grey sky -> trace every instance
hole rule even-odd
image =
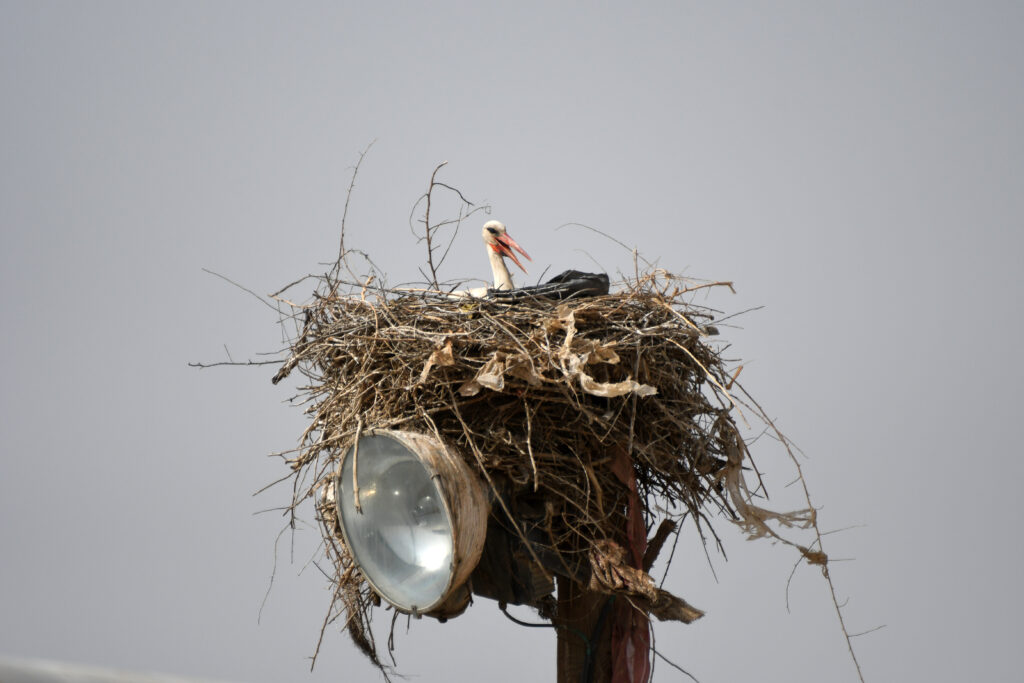
[[[585,231],[553,228],[572,220],[603,229],[677,273],[736,281],[737,295],[715,294],[707,303],[730,312],[764,305],[723,332],[747,364],[741,379],[808,456],[804,468],[825,529],[865,525],[828,538],[837,582],[852,630],[889,626],[855,641],[867,680],[1012,680],[1019,676],[1021,513],[1015,498],[1023,470],[1015,435],[1023,370],[1019,357],[1024,154],[1024,6],[1019,3],[647,3],[643,7],[453,4],[0,2],[0,283],[4,292],[0,398],[0,653],[251,682],[377,680],[344,635],[328,631],[315,673],[306,673],[329,596],[322,575],[307,563],[318,538],[311,528],[278,546],[277,578],[258,623],[282,518],[252,513],[286,503],[287,490],[249,495],[285,472],[267,453],[292,447],[305,425],[301,411],[283,405],[292,389],[270,385],[271,370],[191,370],[187,361],[250,358],[283,345],[271,310],[200,269],[213,270],[267,293],[332,259],[351,166],[372,139],[348,216],[349,243],[369,252],[395,282],[415,279],[424,254],[406,228],[409,211],[437,162],[449,161],[442,178],[492,210],[535,259],[531,277],[572,267],[632,268],[627,252]],[[824,582],[811,568],[797,570],[785,609],[785,586],[794,558],[785,547],[747,543],[723,522],[729,562],[715,558],[716,582],[691,534],[681,544],[667,585],[709,614],[696,625],[659,624],[656,645],[705,683],[742,680],[855,681]],[[397,636],[400,671],[426,681],[552,679],[555,641],[548,630],[519,628],[484,600],[445,626],[425,619]],[[488,274],[475,223],[458,241],[443,275],[482,278]],[[787,466],[765,441],[753,449],[781,508],[793,499]],[[656,680],[683,680],[660,663]]]

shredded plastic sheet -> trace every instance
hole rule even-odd
[[[623,396],[632,393],[642,397],[655,395],[658,391],[655,387],[638,382],[631,378],[616,382],[600,382],[585,371],[586,366],[604,363],[614,365],[620,363],[620,357],[612,347],[591,339],[577,339],[574,313],[570,305],[562,304],[555,309],[556,316],[548,324],[548,332],[559,330],[565,332],[565,339],[557,355],[557,362],[563,377],[577,382],[580,389],[588,394],[606,398]],[[504,376],[509,375],[521,379],[534,386],[541,384],[546,379],[535,370],[532,360],[525,354],[509,354],[497,350],[472,379],[461,386],[458,391],[461,396],[475,396],[484,388],[502,392],[505,386]],[[433,367],[453,364],[450,340],[445,347],[434,352],[425,364],[420,381],[424,381]]]

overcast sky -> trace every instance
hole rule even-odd
[[[272,368],[191,370],[187,362],[254,358],[283,348],[274,313],[203,267],[266,294],[333,259],[352,164],[372,140],[348,214],[349,243],[370,253],[395,283],[416,279],[424,254],[407,229],[408,214],[437,163],[449,161],[441,178],[491,210],[534,258],[533,279],[545,269],[631,270],[630,255],[608,240],[560,224],[585,222],[635,246],[672,272],[736,282],[736,295],[718,292],[703,302],[730,313],[760,306],[723,330],[749,389],[808,456],[803,465],[824,530],[856,527],[827,537],[835,581],[852,631],[886,627],[854,641],[867,681],[1017,680],[1022,600],[1019,420],[1022,216],[1024,211],[1024,6],[1019,2],[657,3],[564,6],[547,3],[290,3],[0,2],[0,272],[3,296],[0,401],[0,653],[255,683],[378,680],[373,668],[335,627],[328,630],[315,672],[307,672],[330,594],[313,558],[318,532],[308,527],[277,545],[276,579],[257,622],[274,566],[279,513],[255,514],[288,502],[287,488],[251,495],[286,471],[270,453],[293,447],[307,422],[287,401],[295,386],[271,386]],[[792,550],[748,541],[722,521],[728,561],[714,555],[714,575],[692,533],[683,536],[666,586],[709,613],[695,625],[657,624],[657,647],[701,680],[856,681],[825,584],[814,568],[798,568],[785,602]],[[479,600],[464,616],[442,625],[426,618],[396,635],[400,671],[420,681],[553,680],[554,635],[507,622],[491,601]],[[475,223],[456,243],[444,277],[485,278],[488,271]],[[762,439],[752,449],[781,508],[793,497],[787,463]],[[659,662],[657,681],[686,680]]]

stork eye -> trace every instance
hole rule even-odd
[[[498,234],[498,230],[497,229],[492,227],[488,227],[487,230],[490,233],[495,235]]]

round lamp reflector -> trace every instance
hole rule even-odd
[[[436,440],[417,434],[374,429],[365,434],[345,453],[336,485],[339,520],[346,543],[367,580],[382,597],[400,609],[415,613],[424,613],[441,604],[451,589],[465,580],[478,560],[482,545],[482,536],[470,566],[460,572],[457,560],[468,554],[456,552],[460,534],[452,520],[452,493],[460,488],[446,468],[462,465],[457,478],[469,474],[471,488],[480,488],[478,483],[461,460],[452,457]],[[474,516],[482,515],[482,524],[486,526],[487,505],[481,494],[468,491],[472,503],[478,503]]]

